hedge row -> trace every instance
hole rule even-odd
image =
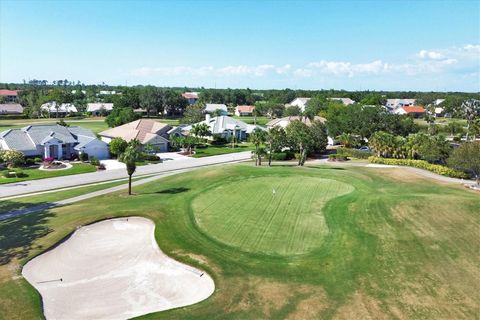
[[[361,159],[367,159],[371,156],[373,156],[373,153],[368,151],[363,151],[355,149],[347,148],[337,148],[336,150],[338,154],[344,154],[350,157]]]
[[[409,166],[427,170],[438,174],[454,178],[463,178],[465,179],[470,177],[466,173],[450,168],[440,165],[435,165],[423,160],[403,159],[396,159],[384,158],[372,156],[368,158],[369,162],[379,164]]]

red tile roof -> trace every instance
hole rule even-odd
[[[183,93],[182,96],[187,99],[198,99],[198,93],[190,92],[185,92],[187,93]]]
[[[0,89],[0,95],[3,96],[17,96],[17,92],[19,91],[15,90],[10,90],[4,89]]]
[[[255,106],[247,105],[239,105],[238,107],[237,105],[237,110],[240,112],[250,113],[254,111]]]
[[[410,113],[425,113],[425,109],[423,107],[419,106],[404,106],[403,109],[405,112]]]

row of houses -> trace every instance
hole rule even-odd
[[[387,99],[385,106],[384,106],[389,112],[402,115],[411,115],[415,117],[419,117],[424,115],[427,111],[424,107],[416,104],[416,99]],[[286,108],[295,106],[299,108],[301,112],[304,112],[307,105],[311,98],[299,97],[290,102],[291,103],[286,104]],[[440,116],[444,114],[444,109],[441,105],[446,99],[436,99],[432,104],[434,108],[433,115]],[[349,98],[326,98],[329,100],[342,102],[345,106],[351,105],[355,103],[355,101]]]

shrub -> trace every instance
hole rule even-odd
[[[161,158],[157,156],[157,155],[145,153],[143,153],[140,155],[140,159],[142,160],[149,161],[159,161],[160,159]]]
[[[272,160],[277,161],[282,161],[287,160],[288,154],[285,152],[274,152],[276,153],[272,153]]]
[[[80,153],[79,157],[80,161],[84,162],[88,161],[89,157],[89,155],[87,153],[83,152],[81,153]]]
[[[401,159],[391,159],[372,156],[367,159],[372,163],[391,165],[409,166],[418,168],[426,170],[442,175],[454,178],[464,178],[462,179],[468,178],[468,175],[461,171],[456,170],[445,166],[433,164],[423,160]]]
[[[98,166],[100,165],[100,161],[94,157],[92,156],[90,159],[90,163],[94,166]]]
[[[119,137],[115,137],[117,138],[112,139],[109,145],[109,149],[110,153],[114,156],[118,156],[122,153],[124,152],[128,145],[128,143],[123,139]]]
[[[348,158],[347,154],[344,154],[338,153],[336,154],[331,154],[327,157],[330,158],[327,160],[332,161],[347,161],[348,159]]]
[[[350,157],[361,159],[368,159],[369,157],[374,155],[373,152],[368,151],[364,151],[355,149],[347,148],[338,148],[337,151],[338,154],[344,154]]]
[[[2,172],[2,176],[6,178],[15,178],[15,177],[19,178],[23,177],[27,177],[29,175],[25,174],[22,170],[15,170],[13,171],[9,170],[5,170],[3,171]]]
[[[35,160],[32,158],[26,158],[25,161],[26,165],[33,165],[35,164]]]
[[[21,165],[25,163],[25,158],[22,152],[15,150],[7,150],[2,153],[2,161],[6,162],[7,163],[9,167],[16,167]]]
[[[45,157],[43,160],[43,162],[50,163],[51,163],[55,160],[54,159],[53,157]]]
[[[34,163],[41,163],[42,161],[43,160],[39,157],[34,157],[36,158],[33,158]]]

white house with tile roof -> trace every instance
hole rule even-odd
[[[143,145],[149,144],[156,148],[160,152],[166,152],[168,149],[168,133],[172,128],[170,125],[150,119],[141,119],[116,127],[108,129],[99,133],[101,140],[107,143],[110,143],[112,139],[119,137],[128,142],[136,138]]]
[[[0,133],[0,149],[7,150],[17,150],[21,152],[26,156],[52,157],[56,159],[69,159],[82,153],[86,153],[91,157],[95,157],[99,159],[107,159],[109,155],[108,145],[96,138],[95,134],[90,130],[78,126],[67,127],[56,125],[32,125],[19,129],[10,129]]]

